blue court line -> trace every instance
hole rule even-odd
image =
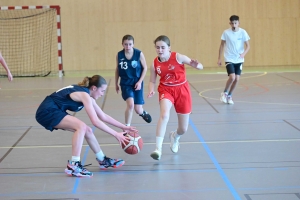
[[[194,131],[198,137],[200,141],[201,141],[204,148],[208,154],[210,158],[213,162],[219,173],[227,186],[234,197],[235,200],[241,200],[241,199],[233,186],[230,182],[223,170],[216,159],[206,143],[205,142],[204,138],[201,135],[197,128],[194,124],[192,120],[190,118],[189,122]]]
[[[113,174],[134,174],[157,173],[179,173],[177,172],[184,173],[214,173],[218,171],[215,169],[157,169],[155,170],[135,170],[129,171],[131,170],[115,171],[107,171],[103,170],[101,171],[93,172],[93,174],[100,174],[103,176]],[[59,174],[61,174],[61,172],[54,172],[52,173],[40,173],[30,174],[32,173],[24,174],[0,174],[0,177],[24,177],[28,176],[33,177],[42,177],[51,176]]]
[[[217,169],[158,169],[154,170],[150,169],[152,170],[133,170],[113,171],[101,171],[93,172],[93,174],[100,174],[103,176],[113,174],[136,174],[155,173],[179,173],[177,172],[184,173],[211,173],[218,172]],[[25,174],[26,173],[15,174],[11,173],[3,174],[0,173],[0,177],[24,177],[28,176],[33,177],[41,177],[52,176],[56,174],[61,174],[61,172],[53,172],[51,173],[37,173],[33,174],[29,173]],[[243,168],[237,169],[235,170],[248,171],[261,170],[268,169],[266,168],[258,168],[252,167],[254,168]],[[290,170],[290,167],[285,167],[281,168],[267,168],[279,171],[283,171]]]
[[[75,194],[80,195],[90,195],[97,194],[101,195],[108,194],[118,195],[127,194],[132,194],[145,193],[143,194],[151,193],[149,194],[158,193],[183,193],[181,192],[188,193],[197,193],[197,192],[201,193],[206,192],[227,191],[226,187],[222,188],[218,187],[220,188],[206,188],[190,190],[178,189],[180,190],[135,190],[113,191],[98,191],[78,192]],[[0,197],[16,197],[20,196],[24,198],[27,196],[31,195],[69,195],[72,193],[68,192],[22,192],[20,193],[0,193]],[[291,190],[300,189],[300,185],[297,185],[293,186],[280,186],[259,188],[239,188],[237,189],[244,192],[247,191],[265,191],[276,190],[274,191],[283,190]]]
[[[72,192],[72,194],[76,194],[76,193],[79,183],[80,178],[76,178],[76,179]],[[89,146],[87,146],[85,150],[85,152],[82,160],[81,162],[83,166],[84,164],[88,154],[89,148]],[[93,126],[92,129],[93,133],[95,130],[95,126]]]
[[[76,193],[79,183],[80,178],[78,177],[77,176],[72,192],[72,194],[76,194]],[[85,151],[82,161],[81,162],[83,166],[84,164],[84,163],[88,154],[89,148],[89,146],[87,146],[85,150]]]

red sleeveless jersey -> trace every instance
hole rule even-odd
[[[162,62],[160,61],[159,60],[157,56],[154,60],[154,68],[157,75],[160,76],[160,84],[162,84],[168,86],[175,86],[180,85],[186,82],[186,74],[184,64],[180,64],[177,60],[176,57],[177,53],[172,51],[169,59],[170,60]]]

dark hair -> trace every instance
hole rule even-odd
[[[166,36],[164,35],[160,35],[162,36],[158,36],[154,41],[154,44],[156,44],[156,42],[161,41],[165,42],[170,48],[170,39]]]
[[[232,15],[229,19],[231,22],[234,21],[239,21],[239,16],[236,15]]]
[[[122,45],[124,41],[127,40],[132,40],[134,44],[134,39],[132,35],[125,35],[124,37],[123,35],[122,41]]]
[[[102,86],[103,85],[107,85],[107,84],[106,80],[101,76],[99,75],[95,75],[92,77],[85,77],[82,81],[78,83],[79,86],[83,86],[89,88],[93,86],[96,86],[98,88]]]

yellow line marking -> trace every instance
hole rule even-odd
[[[220,79],[216,80],[211,80],[197,81],[189,81],[192,83],[207,82],[215,82],[222,81],[226,81],[229,79]],[[267,74],[267,72],[264,72],[264,73],[257,75],[245,77],[241,76],[240,79],[257,78],[255,77],[258,77],[263,76]]]
[[[237,102],[245,103],[256,104],[261,104],[274,105],[278,105],[295,106],[300,106],[300,104],[292,104],[280,103],[276,103],[262,102],[258,102],[242,101],[234,101]],[[208,91],[217,90],[224,89],[222,88],[213,88],[211,89],[207,89],[200,92],[199,91],[199,96],[203,97],[203,98],[215,100],[219,101],[219,98],[213,98],[206,96],[205,96],[202,94]],[[265,74],[261,74],[256,76],[246,77],[244,77],[244,79],[247,78],[252,78],[265,75],[268,73],[266,72],[263,73]],[[210,82],[215,81],[220,81],[218,80],[213,80]],[[206,81],[201,81],[204,82]],[[241,88],[243,87],[238,87]]]
[[[51,90],[55,91],[58,89],[56,88],[29,88],[31,89],[28,88],[26,89],[1,89],[1,91],[25,91],[40,90]]]
[[[201,142],[180,142],[181,145],[190,144],[217,144],[236,143],[247,143],[266,142],[298,142],[300,141],[300,137],[299,139],[283,139],[265,140],[237,140],[219,141]],[[8,149],[12,148],[17,149],[25,149],[44,148],[70,148],[73,146],[71,145],[53,145],[51,146],[25,146],[7,147],[0,147],[0,149]],[[100,146],[102,147],[106,146],[121,146],[118,144],[101,144]],[[144,143],[144,145],[153,145],[156,143]],[[171,143],[162,143],[165,145],[169,145]],[[85,146],[89,146],[87,145],[82,145]]]
[[[300,104],[293,104],[279,103],[275,103],[263,102],[259,102],[243,101],[233,101],[236,102],[246,103],[255,104],[261,104],[274,105],[278,105],[293,106],[300,106]],[[203,97],[203,98],[215,100],[220,101],[219,98],[214,98],[208,97],[203,95],[202,93],[209,91],[215,90],[219,90],[223,88],[215,88],[213,89],[208,89],[203,91],[199,93],[199,96]],[[241,86],[240,88],[242,88]]]

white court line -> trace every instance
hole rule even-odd
[[[300,141],[300,137],[299,139],[283,139],[265,140],[237,140],[219,141],[201,142],[180,142],[181,145],[188,144],[204,144],[202,143],[209,144],[215,144],[234,143],[249,143],[268,142],[298,142]],[[73,146],[69,145],[53,145],[51,146],[25,146],[7,147],[0,147],[0,149],[8,149],[12,148],[17,149],[22,149],[41,148],[69,148]],[[119,146],[119,144],[102,144],[99,146]],[[144,143],[144,145],[153,145],[156,143]],[[162,143],[165,145],[169,145],[171,143]],[[89,146],[87,145],[82,145],[85,146]]]

